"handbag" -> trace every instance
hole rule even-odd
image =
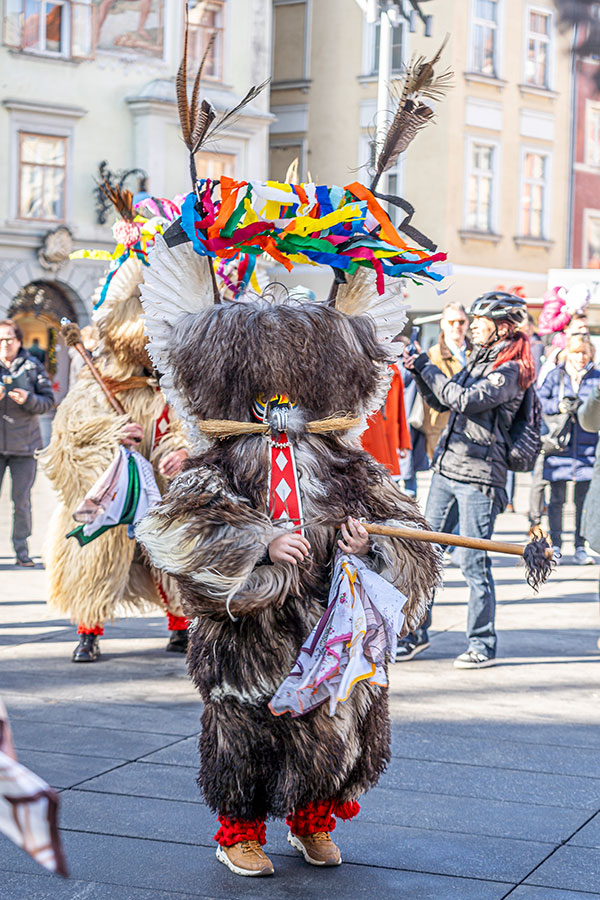
[[[572,417],[570,413],[544,414],[544,421],[547,427],[548,431],[541,435],[542,451],[545,455],[552,455],[556,453],[562,453],[569,445],[571,441],[572,429]],[[561,371],[560,379],[559,398],[559,404],[564,398],[564,371]]]
[[[408,425],[418,431],[424,432],[425,414],[424,400],[417,390],[411,410],[407,419]]]

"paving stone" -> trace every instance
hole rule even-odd
[[[420,761],[413,759],[394,758],[386,771],[385,784],[386,788],[394,787],[406,791],[423,791],[484,799],[507,800],[517,802],[598,810],[600,806],[600,779],[531,772],[521,772],[482,766],[460,765],[447,762]]]
[[[194,735],[193,737],[177,742],[147,755],[143,760],[144,763],[157,763],[173,765],[180,765],[192,767],[197,767],[199,763],[198,736]]]
[[[482,801],[467,797],[458,797],[432,793],[403,793],[378,786],[363,797],[361,801],[364,816],[371,821],[384,824],[392,820],[395,824],[468,833],[528,840],[534,836],[537,841],[556,844],[568,838],[587,819],[587,813],[582,810],[491,800]],[[108,774],[100,778],[111,778]]]
[[[199,803],[202,801],[196,784],[197,768],[154,765],[145,763],[130,763],[98,777],[92,777],[79,787],[83,791],[106,792],[133,796],[150,797]]]
[[[519,885],[507,900],[592,900],[595,898],[600,897],[600,893],[593,893],[587,892],[583,893],[545,887],[535,887],[527,885]]]
[[[527,879],[525,883],[540,886],[545,886],[577,891],[599,892],[600,886],[600,850],[568,845],[560,848]]]
[[[163,735],[137,731],[133,732],[100,727],[33,722],[12,716],[11,723],[16,747],[18,752],[26,750],[40,750],[53,753],[60,752],[80,753],[87,756],[106,758],[136,759],[141,756],[153,753],[161,748],[168,748],[172,743],[174,755],[181,740],[174,736],[169,737]]]
[[[70,787],[97,775],[123,763],[125,760],[93,757],[82,755],[59,753],[48,753],[24,750],[19,753],[19,761],[31,769],[42,778],[50,783],[52,787],[59,789]]]
[[[116,890],[118,890],[118,900],[211,900],[210,898],[190,894],[156,891],[121,885],[116,889],[114,884],[109,884],[71,879],[63,880],[57,876],[17,874],[10,872],[0,872],[1,896],[3,900],[66,900],[117,900]]]
[[[106,837],[102,841],[102,853],[98,849],[98,839],[94,834],[65,833],[66,850],[73,880],[112,883],[115,900],[121,900],[121,885],[158,892],[165,891],[215,900],[321,900],[325,896],[338,896],[361,900],[371,900],[375,896],[386,897],[401,896],[403,900],[500,900],[512,885],[505,883],[448,877],[389,868],[380,868],[354,863],[349,859],[339,868],[325,870],[307,866],[300,856],[281,856],[273,853],[276,875],[268,879],[240,879],[217,862],[213,849],[152,841]],[[30,868],[36,865],[6,841],[0,844],[0,873],[6,870],[14,874],[38,874]]]
[[[533,742],[537,730],[534,726],[521,729],[519,740],[506,739],[506,731],[512,731],[511,726],[500,728],[492,723],[486,723],[474,729],[472,725],[466,725],[461,732],[459,726],[455,727],[432,723],[430,727],[393,727],[392,755],[424,760],[452,762],[496,767],[502,769],[573,775],[600,778],[600,755],[595,747],[577,746],[577,736],[562,728],[546,728],[545,743]],[[564,750],[564,744],[559,742],[560,736],[572,740],[568,755]],[[584,732],[584,740],[591,739],[595,729],[591,727]],[[580,734],[584,729],[575,730]]]
[[[385,841],[375,841],[373,823],[358,818],[350,823],[338,822],[335,834],[345,857],[373,866],[392,867],[398,865],[420,871],[492,880],[504,879],[516,882],[523,878],[553,849],[553,845],[533,842],[484,837],[480,835],[444,832],[391,825],[386,826]],[[66,829],[195,844],[214,849],[213,836],[217,827],[216,817],[202,804],[143,798],[104,794],[75,790],[62,793],[61,826]],[[287,826],[280,821],[267,823],[268,850],[284,855],[296,855],[287,842]]]
[[[579,846],[600,849],[600,811],[592,820],[573,836],[573,838],[568,842],[568,846]]]
[[[198,732],[199,727],[201,707],[189,708],[179,705],[175,708],[159,706],[118,703],[106,703],[99,699],[95,704],[55,702],[49,699],[44,702],[27,703],[3,689],[3,695],[11,720],[20,718],[32,721],[48,722],[54,724],[97,726],[101,722],[103,727],[108,729],[150,732],[162,735],[189,736]]]

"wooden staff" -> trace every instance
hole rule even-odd
[[[368,533],[377,534],[431,543],[456,546],[493,552],[497,552],[519,556],[523,557],[529,544],[523,545],[464,536],[423,530],[408,527],[361,523]],[[553,559],[554,555],[552,547],[547,547],[544,551],[547,559]]]
[[[68,347],[74,347],[80,355],[97,383],[104,393],[111,407],[120,415],[125,415],[126,411],[120,402],[111,391],[106,384],[82,343],[80,330],[78,324],[71,322],[67,317],[61,318],[61,332]]]
[[[527,544],[522,545],[436,532],[407,527],[378,524],[361,523],[368,533],[384,535],[410,540],[469,548],[515,555],[524,558],[527,582],[536,592],[546,580],[557,563],[553,550],[549,545],[541,530]]]

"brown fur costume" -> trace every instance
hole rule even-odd
[[[204,699],[199,783],[209,807],[233,819],[255,820],[270,815],[280,817],[318,800],[353,801],[377,782],[389,759],[390,732],[386,689],[361,681],[332,718],[324,705],[299,718],[273,717],[266,704],[292,668],[301,645],[326,608],[338,524],[349,514],[380,522],[427,526],[415,503],[400,492],[383,468],[361,449],[355,433],[308,434],[304,423],[343,412],[364,419],[383,404],[389,381],[386,352],[376,338],[375,324],[367,315],[352,316],[324,304],[272,297],[212,304],[212,289],[205,261],[195,254],[176,223],[158,240],[142,296],[150,337],[149,352],[165,376],[162,383],[192,431],[200,420],[211,418],[252,421],[252,405],[257,396],[282,392],[297,403],[286,432],[294,448],[311,555],[296,567],[285,563],[267,564],[267,546],[283,529],[267,512],[269,436],[234,436],[200,449],[170,486],[161,503],[138,525],[137,535],[154,565],[171,573],[180,583],[185,611],[193,618],[189,670]],[[368,564],[407,595],[406,628],[419,626],[439,578],[439,557],[434,547],[381,537],[371,541]],[[339,304],[361,309],[350,288]]]
[[[128,417],[118,416],[110,407],[102,391],[84,366],[76,382],[60,405],[54,421],[51,442],[40,456],[44,469],[60,498],[51,521],[45,548],[45,560],[49,578],[49,603],[85,628],[94,628],[122,612],[143,610],[155,605],[166,611],[156,585],[157,576],[143,559],[135,541],[128,538],[125,526],[111,529],[84,546],[64,536],[76,526],[71,515],[86,493],[115,457],[124,425],[130,420],[144,426],[144,436],[138,451],[152,461],[159,487],[167,486],[157,471],[159,462],[168,452],[187,446],[181,428],[172,413],[169,430],[153,449],[154,426],[166,403],[155,379],[149,376],[142,386],[117,393]],[[139,298],[139,285],[143,277],[142,266],[137,258],[129,258],[113,277],[98,322],[102,350],[96,362],[101,374],[117,382],[124,382],[132,376],[150,375],[151,364],[146,353],[143,314]],[[169,602],[169,613],[182,614],[176,585],[168,578],[164,585]]]

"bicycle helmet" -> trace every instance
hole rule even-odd
[[[516,295],[500,291],[492,291],[484,294],[477,298],[469,311],[469,315],[489,318],[493,320],[505,320],[517,325],[523,324],[526,316],[526,301]]]

